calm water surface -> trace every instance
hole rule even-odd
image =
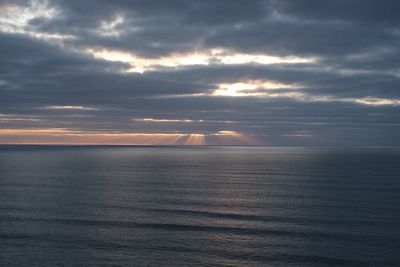
[[[0,266],[89,266],[93,265],[180,266],[194,265],[199,266],[400,266],[400,149],[314,149],[292,148],[215,147],[93,147],[0,146]]]

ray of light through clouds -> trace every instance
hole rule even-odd
[[[399,146],[400,122],[400,18],[395,11],[400,9],[400,2],[394,0],[332,1],[322,4],[318,1],[264,0],[188,1],[180,0],[168,2],[159,0],[146,1],[2,0],[0,6],[0,143],[133,144],[202,145],[206,144],[269,145],[324,145]]]

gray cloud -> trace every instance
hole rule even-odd
[[[35,16],[24,25],[18,25],[10,30],[9,22],[0,19],[0,129],[64,128],[82,131],[116,132],[215,133],[221,131],[235,131],[259,138],[269,145],[322,145],[399,146],[400,122],[400,63],[399,58],[400,22],[396,13],[397,1],[298,1],[175,1],[51,1],[48,6],[56,8],[55,16]],[[226,64],[216,61],[205,64],[186,64],[174,67],[160,66],[142,73],[125,72],[130,68],[129,63],[96,58],[86,51],[90,48],[128,52],[147,60],[178,53],[208,53],[213,49],[223,49],[228,55],[238,53],[277,56],[313,57],[316,61],[303,63],[258,64],[253,62]],[[273,96],[216,96],[212,94],[220,84],[246,82],[249,81],[270,81],[283,84],[295,84],[299,87],[266,91],[281,94]],[[118,34],[101,35],[101,23],[114,21],[119,15],[124,18],[113,28]],[[0,10],[11,5],[40,8],[40,3],[19,1],[0,1]],[[165,123],[134,121],[143,118],[169,119],[174,121]],[[265,87],[251,92],[265,93]],[[190,123],[178,122],[191,119]],[[68,106],[73,108],[50,108]]]
[[[290,14],[293,16],[298,16],[305,19],[324,20],[351,21],[351,22],[375,24],[385,24],[391,26],[399,26],[400,20],[396,10],[400,9],[400,3],[395,0],[383,0],[378,3],[372,0],[352,0],[354,1],[338,0],[319,1],[317,0],[300,0],[296,1],[286,0],[273,1],[277,7],[281,12]]]

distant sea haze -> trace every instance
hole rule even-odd
[[[384,149],[326,148],[322,149],[265,147],[191,147],[185,146],[153,147],[51,146],[6,146],[0,146],[0,266],[91,266],[104,265],[127,266],[400,266],[400,148]]]

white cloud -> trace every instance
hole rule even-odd
[[[37,31],[34,27],[30,25],[30,21],[37,19],[51,20],[59,15],[59,11],[57,7],[53,5],[50,5],[49,1],[43,0],[30,0],[27,5],[9,4],[0,4],[0,31],[10,33],[27,35],[33,38],[49,41],[54,40],[61,40],[75,38],[71,35],[67,35]]]
[[[99,35],[103,36],[116,37],[120,36],[123,32],[119,27],[125,23],[126,19],[122,14],[116,14],[114,18],[111,20],[104,20],[100,22],[100,26],[99,27],[96,31]]]
[[[97,108],[81,106],[67,105],[63,106],[59,105],[54,105],[50,106],[46,106],[45,109],[63,110],[98,110]]]

